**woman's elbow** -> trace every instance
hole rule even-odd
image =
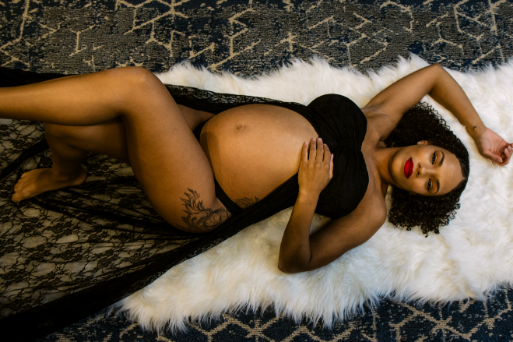
[[[434,72],[438,73],[445,72],[446,74],[446,71],[442,65],[437,63],[435,63],[428,66]]]
[[[291,274],[298,273],[306,271],[306,269],[303,269],[299,264],[295,263],[288,263],[280,260],[278,263],[278,269],[284,273]]]

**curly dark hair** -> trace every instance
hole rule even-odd
[[[439,233],[439,227],[447,225],[455,216],[456,210],[460,208],[459,199],[466,186],[469,175],[469,154],[462,142],[456,137],[438,113],[429,105],[425,103],[419,103],[406,112],[396,128],[384,142],[389,147],[400,147],[414,145],[419,141],[426,140],[431,144],[445,149],[453,153],[459,160],[461,167],[463,179],[452,191],[444,195],[431,197],[413,194],[393,186],[391,197],[392,201],[388,219],[393,224],[411,230],[412,227],[419,226],[427,237],[429,232]]]

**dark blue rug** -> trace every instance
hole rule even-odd
[[[154,72],[164,71],[174,64],[186,60],[215,72],[226,70],[241,76],[255,75],[276,69],[293,58],[308,59],[316,55],[325,58],[334,66],[350,66],[363,72],[396,62],[397,57],[415,53],[430,63],[437,63],[459,71],[503,63],[513,55],[513,2],[500,0],[434,1],[286,1],[228,0],[206,1],[143,0],[77,1],[0,1],[0,66],[44,72],[87,73],[125,65],[140,65]],[[503,290],[492,300],[486,303],[473,301],[441,307],[422,306],[384,301],[380,307],[339,324],[329,331],[305,322],[298,325],[285,318],[276,318],[272,312],[225,315],[223,320],[206,325],[191,325],[188,333],[174,335],[143,332],[138,325],[121,318],[91,317],[39,340],[51,341],[308,341],[513,341],[512,305],[513,291]]]

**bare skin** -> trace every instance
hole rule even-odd
[[[54,135],[47,134],[47,141],[49,142],[53,161],[53,167],[32,170],[23,174],[15,186],[12,199],[15,203],[38,195],[43,192],[55,190],[71,186],[77,186],[83,183],[87,177],[87,172],[81,165],[82,160],[88,155],[88,152],[76,148],[62,143],[59,138]]]
[[[65,126],[45,123],[45,131],[52,155],[53,164],[52,168],[35,169],[24,173],[14,188],[15,194],[11,197],[15,203],[38,195],[44,192],[82,184],[87,178],[87,171],[80,165],[90,152],[108,155],[122,162],[129,164],[129,160],[125,133],[121,120],[115,119],[98,125],[90,126]],[[210,119],[214,114],[201,111],[196,111],[184,106],[179,106],[191,131],[201,122]]]
[[[90,77],[72,85],[79,87],[89,82],[92,89],[99,88],[95,104],[78,98],[64,105],[57,97],[48,107],[38,108],[37,99],[25,106],[19,106],[21,95],[17,98],[0,89],[0,102],[7,104],[0,113],[1,117],[44,121],[54,161],[52,172],[40,173],[47,176],[46,187],[30,184],[41,180],[21,183],[12,200],[19,200],[63,184],[52,180],[75,176],[78,183],[81,162],[88,152],[105,154],[131,164],[150,201],[165,220],[184,230],[200,232],[213,229],[231,215],[214,196],[212,172],[231,199],[245,207],[264,197],[299,170],[300,192],[284,235],[280,251],[279,268],[285,272],[299,272],[318,268],[331,262],[347,251],[365,242],[379,229],[386,217],[384,196],[389,183],[422,195],[438,195],[449,192],[461,179],[461,172],[453,157],[438,148],[425,144],[398,150],[384,148],[383,141],[396,126],[405,111],[427,94],[452,111],[469,132],[484,155],[502,165],[507,165],[513,146],[486,128],[461,89],[441,67],[435,65],[418,71],[402,79],[380,93],[362,109],[368,120],[367,132],[362,148],[370,179],[365,197],[354,212],[347,216],[330,222],[322,229],[310,236],[309,229],[319,194],[332,176],[331,154],[310,124],[301,116],[284,108],[265,105],[242,106],[216,115],[203,129],[200,145],[192,135],[192,129],[212,115],[176,105],[165,89],[142,71],[134,78],[120,71],[102,72],[103,79]],[[137,95],[122,87],[144,78],[144,85],[137,89],[151,87],[152,104],[146,100],[148,94]],[[415,178],[402,179],[405,159],[414,159],[416,173]],[[70,83],[42,95],[44,99],[70,88]],[[69,117],[67,107],[77,106],[85,109]],[[114,72],[126,78],[123,82],[107,77]],[[443,153],[447,156],[442,166],[437,162]],[[102,102],[103,92],[108,93],[117,90]],[[45,92],[45,88],[31,88],[31,92]],[[304,148],[310,148],[310,157],[305,157]],[[84,94],[84,89],[76,89],[76,93]]]
[[[310,236],[309,231],[319,189],[313,186],[300,188],[300,192],[282,240],[280,251],[279,269],[288,273],[296,273],[315,269],[328,264],[349,250],[364,243],[381,227],[386,218],[386,206],[384,198],[389,184],[417,194],[427,196],[441,195],[449,192],[462,180],[461,169],[455,159],[448,152],[422,141],[416,146],[409,146],[402,148],[385,148],[383,142],[396,127],[406,111],[418,102],[427,94],[453,113],[473,138],[483,156],[502,166],[507,165],[512,155],[513,144],[507,142],[485,126],[462,89],[450,75],[439,65],[432,65],[413,73],[396,82],[375,96],[362,110],[368,119],[367,132],[362,148],[370,178],[366,194],[356,209],[347,216],[332,221]],[[302,172],[316,178],[322,185],[325,181],[328,173],[311,172],[299,166],[299,178]],[[405,174],[405,163],[412,158],[415,172],[409,177]],[[447,159],[441,166],[440,163],[442,152],[446,154]],[[301,165],[307,164],[304,157]]]
[[[181,229],[193,232],[204,232],[214,229],[231,215],[216,197],[212,170],[203,150],[192,133],[191,126],[201,122],[202,117],[195,117],[193,122],[189,122],[167,90],[155,76],[145,69],[134,67],[128,67],[83,75],[67,77],[30,85],[0,89],[0,116],[4,118],[40,121],[52,125],[76,127],[81,126],[81,131],[70,128],[65,131],[58,129],[47,137],[55,155],[53,171],[41,171],[40,175],[47,179],[37,178],[44,186],[22,182],[14,196],[15,201],[53,187],[61,187],[63,174],[75,179],[77,183],[83,180],[76,176],[86,152],[108,152],[126,145],[126,151],[117,151],[113,155],[126,156],[149,201],[155,210],[164,220]],[[115,129],[119,131],[122,127],[125,139],[112,143],[114,136],[104,129],[113,121]],[[84,136],[90,136],[78,148],[75,139],[82,140]],[[68,139],[60,141],[59,136],[69,134]],[[77,138],[71,132],[84,135]],[[98,138],[93,132],[102,132]]]
[[[39,169],[32,170],[23,174],[17,183],[14,188],[15,193],[12,198],[15,203],[38,195],[44,192],[82,184],[87,179],[87,171],[83,168],[74,175],[68,176],[63,176],[56,173],[53,168],[45,168]]]

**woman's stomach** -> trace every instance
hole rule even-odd
[[[317,133],[308,121],[301,115],[286,108],[263,104],[253,104],[233,108],[220,113],[209,120],[202,130],[201,139],[201,145],[206,154],[214,173],[215,177],[225,192],[235,203],[244,208],[266,196],[295,174],[298,170],[301,155],[302,143],[318,137]]]

